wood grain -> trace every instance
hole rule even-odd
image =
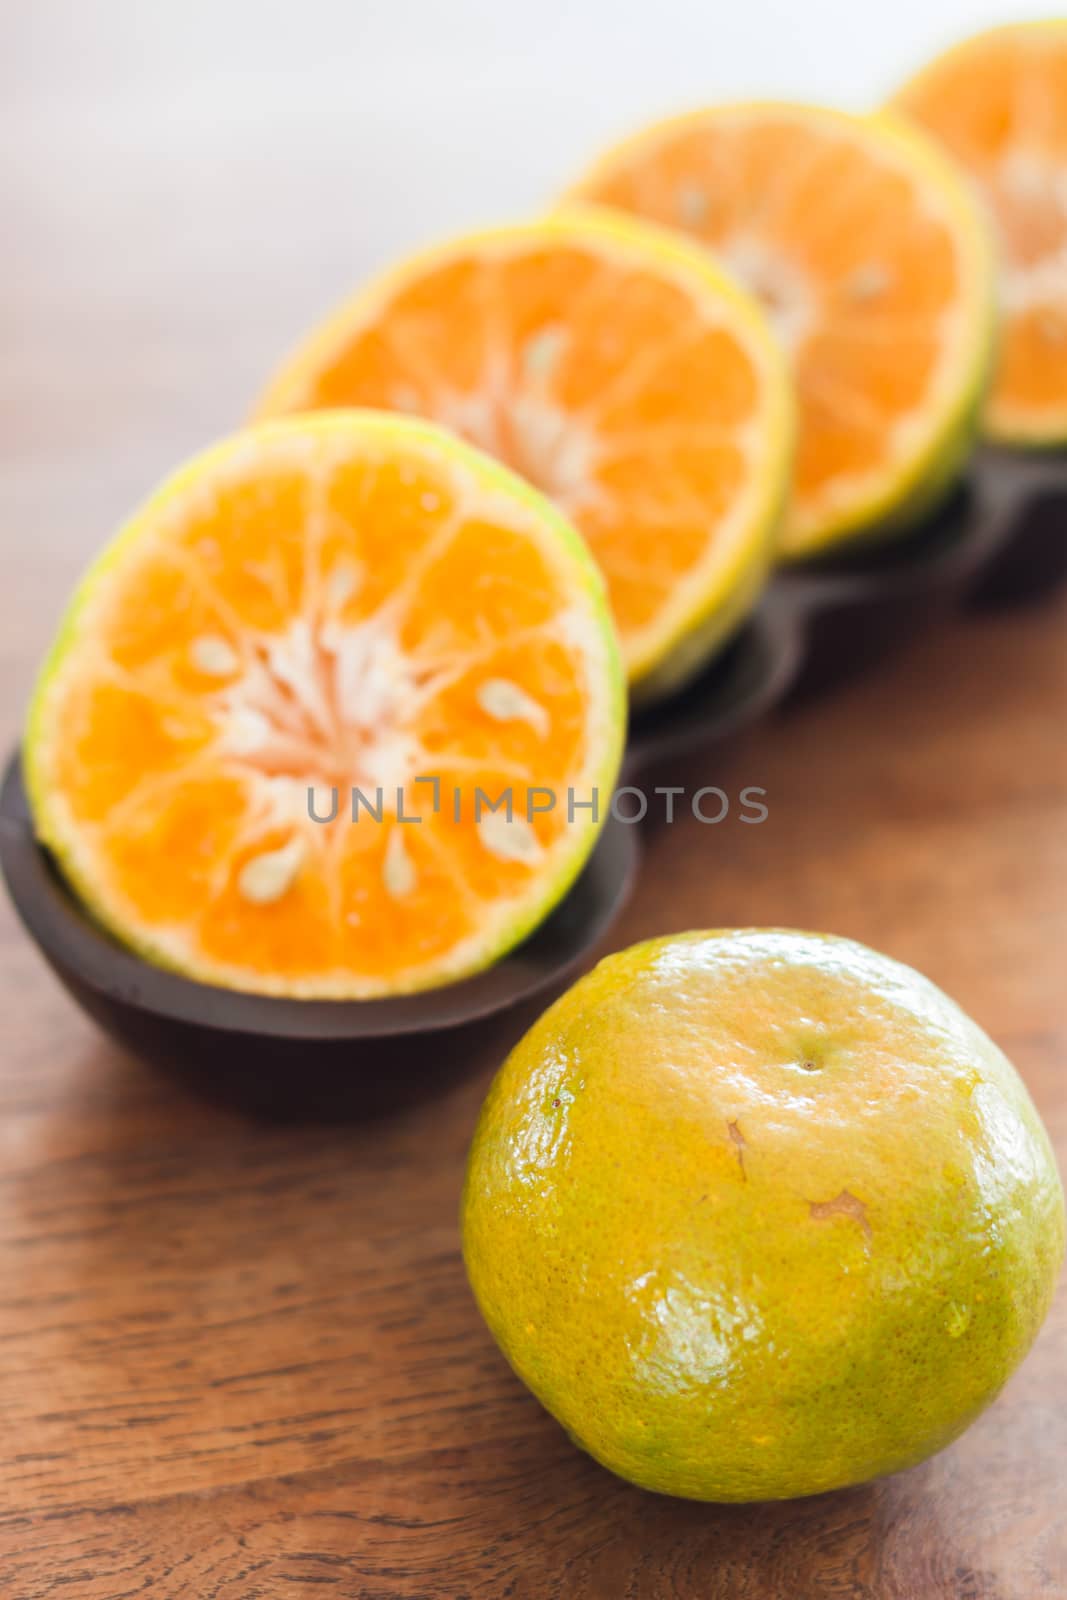
[[[448,1063],[433,1097],[368,1125],[332,1117],[291,1126],[224,1109],[120,1056],[73,1010],[4,906],[0,910],[0,1394],[6,1426],[0,1457],[0,1593],[7,1599],[287,1600],[328,1594],[346,1600],[506,1596],[534,1600],[1056,1600],[1067,1594],[1067,1302],[1062,1294],[1035,1350],[995,1405],[957,1444],[925,1467],[864,1489],[792,1505],[728,1509],[681,1504],[630,1490],[580,1455],[514,1379],[483,1329],[463,1281],[455,1217],[466,1141],[491,1072],[527,1018],[509,1018]],[[347,160],[329,135],[313,82],[239,73],[233,39],[226,88],[160,46],[140,74],[144,7],[113,3],[80,9],[48,1],[6,19],[0,43],[4,276],[0,283],[1,730],[13,739],[32,674],[70,581],[118,518],[172,461],[238,418],[283,340],[391,242],[394,215],[369,242],[342,197],[388,198],[364,155]],[[924,969],[978,1018],[1018,1063],[1064,1157],[1067,1152],[1064,949],[1067,932],[1067,598],[1051,596],[1030,611],[959,615],[869,676],[761,726],[724,770],[697,761],[685,777],[766,787],[771,818],[761,828],[684,822],[653,832],[639,890],[612,943],[695,925],[775,922],[849,933]],[[326,105],[341,114],[336,75]]]

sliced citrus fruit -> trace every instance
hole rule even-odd
[[[441,421],[511,465],[557,502],[583,534],[605,575],[631,683],[636,693],[661,693],[695,670],[742,620],[766,577],[787,481],[791,436],[791,398],[784,364],[757,307],[697,250],[663,232],[612,219],[575,215],[513,226],[451,242],[407,262],[362,290],[288,360],[261,403],[261,415],[354,404],[416,412]]]
[[[403,992],[452,980],[491,963],[530,930],[560,898],[589,853],[609,803],[625,730],[625,682],[602,580],[583,543],[556,508],[507,470],[436,427],[397,417],[342,411],[266,425],[218,445],[179,472],[137,513],[82,581],[42,675],[31,707],[25,754],[35,827],[88,906],[116,935],[148,958],[212,984],[299,997],[358,997]]]
[[[784,553],[795,558],[816,554],[844,538],[904,526],[950,481],[970,443],[990,363],[994,319],[991,253],[980,213],[951,166],[932,144],[888,116],[857,117],[812,107],[777,104],[716,106],[652,126],[603,156],[570,197],[618,208],[683,230],[714,250],[762,298],[792,359],[799,397],[799,440],[791,506],[783,538]]]
[[[1001,247],[1002,346],[984,420],[987,433],[1008,443],[1041,445],[1067,441],[1067,20],[1004,26],[963,42],[923,70],[898,96],[897,106],[933,134],[969,173],[990,207]]]

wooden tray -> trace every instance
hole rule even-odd
[[[625,902],[640,862],[641,826],[610,818],[583,873],[560,906],[525,943],[485,974],[419,995],[367,1002],[302,1001],[247,995],[191,981],[143,962],[94,924],[33,836],[17,752],[9,762],[0,796],[0,865],[21,920],[72,997],[105,1031],[152,1063],[221,1079],[247,1064],[268,1081],[279,1074],[343,1071],[380,1090],[382,1062],[401,1068],[403,1056],[427,1058],[426,1039],[480,1023],[561,984],[606,933]],[[1015,603],[1044,594],[1067,573],[1067,461],[1061,456],[1017,456],[982,450],[949,500],[907,539],[864,554],[778,575],[726,653],[679,694],[633,718],[620,782],[630,785],[663,764],[699,752],[720,755],[730,740],[788,697],[815,692],[835,677],[856,673],[950,605]]]

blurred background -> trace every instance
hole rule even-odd
[[[853,0],[748,0],[736,5],[680,0],[628,7],[615,0],[503,0],[304,0],[293,6],[246,0],[10,0],[0,10],[0,521],[10,579],[25,595],[2,639],[4,740],[14,731],[30,674],[70,582],[120,518],[174,462],[241,419],[280,351],[370,269],[436,235],[543,207],[603,143],[645,119],[714,97],[760,94],[816,98],[861,108],[880,99],[906,72],[951,38],[1016,11],[985,16],[965,0],[899,0],[891,6],[857,6]]]

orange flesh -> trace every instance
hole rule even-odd
[[[250,443],[218,451],[186,485],[164,490],[90,583],[55,666],[44,678],[31,724],[37,821],[90,903],[117,931],[170,965],[231,986],[301,994],[373,994],[440,980],[465,967],[535,912],[547,877],[574,870],[592,841],[591,823],[567,824],[566,787],[583,799],[612,763],[611,718],[621,723],[618,670],[594,571],[575,540],[558,535],[554,513],[501,474],[486,483],[450,440],[428,448],[425,430],[385,418],[368,440],[342,418],[259,430]],[[512,790],[514,823],[488,822],[475,790]],[[534,781],[559,793],[557,809],[526,816],[527,789]],[[376,823],[363,801],[351,822],[353,786],[383,815]]]
[[[1051,23],[1001,29],[967,42],[930,67],[900,95],[899,106],[934,134],[977,182],[992,212],[1001,245],[1003,330],[999,366],[988,407],[988,422],[995,433],[1067,438],[1067,23]]]
[[[653,663],[683,588],[694,578],[711,588],[716,567],[727,573],[742,541],[761,517],[766,526],[758,536],[764,565],[785,456],[780,373],[762,370],[768,356],[759,339],[738,333],[736,307],[698,260],[681,270],[658,250],[557,220],[460,242],[420,261],[362,295],[289,363],[262,402],[260,415],[352,405],[398,410],[431,417],[502,460],[554,500],[584,535],[606,579],[624,656],[634,679]]]
[[[930,445],[921,427],[907,428],[925,410],[956,358],[958,339],[954,324],[963,275],[951,219],[935,190],[895,148],[858,120],[790,107],[719,108],[652,129],[608,156],[575,191],[575,198],[617,208],[684,231],[709,247],[761,298],[792,360],[800,404],[798,452],[786,549],[819,543],[824,526],[864,522],[864,506],[887,472]]]

